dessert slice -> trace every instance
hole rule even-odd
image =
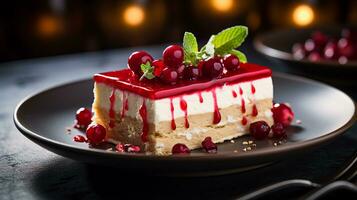
[[[237,26],[225,30],[212,37],[206,45],[199,51],[196,40],[192,33],[185,33],[183,47],[176,45],[172,45],[166,48],[163,53],[163,60],[155,60],[147,53],[143,51],[133,53],[128,60],[128,69],[98,74],[94,75],[94,93],[95,97],[93,105],[94,117],[94,122],[106,127],[106,140],[117,143],[127,143],[140,146],[143,151],[166,155],[172,153],[173,146],[181,144],[190,149],[201,148],[204,138],[211,137],[213,142],[218,143],[238,137],[248,133],[250,123],[257,121],[266,121],[269,126],[273,123],[272,110],[273,88],[270,69],[259,65],[247,63],[244,54],[234,49],[242,43],[247,33],[246,27]]]
[[[191,149],[200,148],[204,138],[210,136],[214,142],[222,142],[248,133],[250,123],[261,120],[266,121],[270,126],[273,122],[272,113],[273,88],[270,69],[253,64],[241,64],[240,68],[234,72],[225,74],[222,78],[214,80],[189,81],[174,85],[165,85],[157,82],[147,81],[139,81],[130,69],[94,75],[95,82],[93,110],[95,114],[94,121],[106,127],[108,140],[139,145],[146,151],[158,154],[169,154],[176,143],[182,143]]]

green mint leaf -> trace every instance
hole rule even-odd
[[[240,52],[242,51],[235,50],[231,50],[231,52],[230,53],[237,56],[240,62],[245,63],[247,62],[247,58],[244,53]]]
[[[212,35],[208,41],[206,45],[201,48],[200,53],[202,54],[202,58],[205,59],[209,57],[212,57],[215,53],[215,47],[213,43],[213,41],[215,37],[215,35]]]
[[[228,28],[222,31],[215,36],[212,42],[213,46],[214,44],[215,52],[216,54],[223,55],[229,53],[229,51],[238,47],[243,43],[245,39],[248,34],[248,28],[244,26],[233,26],[235,27]]]
[[[187,32],[185,32],[183,40],[184,58],[184,63],[187,64],[196,64],[197,62],[197,58],[198,46],[196,38],[193,33]]]
[[[141,81],[142,80],[145,78],[150,79],[148,80],[155,78],[155,75],[153,74],[154,70],[153,65],[152,67],[149,61],[144,64],[140,64],[142,65],[140,66],[143,73],[143,74],[140,78],[139,80]]]

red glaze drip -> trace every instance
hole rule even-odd
[[[201,92],[198,92],[199,99],[200,103],[203,103],[203,99],[202,94]]]
[[[246,125],[248,121],[246,117],[244,115],[241,121],[242,125]]]
[[[246,112],[245,103],[245,101],[243,97],[241,97],[241,112],[244,113]]]
[[[148,80],[140,81],[138,77],[134,75],[130,69],[124,69],[124,70],[108,72],[94,75],[95,82],[99,83],[103,83],[119,89],[129,91],[147,98],[154,99],[161,99],[166,97],[177,96],[184,94],[190,94],[198,92],[204,90],[211,90],[222,85],[227,84],[227,85],[251,81],[272,76],[271,75],[271,71],[269,68],[250,63],[241,63],[239,69],[233,72],[228,72],[222,75],[222,77],[213,81],[209,79],[203,79],[192,81],[179,80],[177,84],[173,85],[167,84],[163,84],[159,81],[155,80]]]
[[[252,116],[257,116],[258,115],[258,111],[256,105],[254,104],[252,108]]]
[[[176,125],[174,117],[174,109],[173,102],[173,98],[170,98],[170,104],[171,118],[171,129],[174,130],[176,129]]]
[[[216,91],[214,88],[212,91],[212,94],[214,102],[214,107],[213,120],[213,124],[218,124],[221,120],[221,115],[218,107],[217,100]]]
[[[239,93],[242,97],[243,94],[243,91],[241,87],[239,87]]]
[[[235,99],[237,97],[237,93],[233,90],[232,89],[232,94]]]
[[[252,94],[255,94],[256,90],[252,82],[251,85],[251,90]]]
[[[123,119],[125,115],[125,111],[128,110],[128,101],[127,96],[125,92],[123,92],[122,103],[121,118]]]
[[[187,103],[181,96],[180,99],[180,106],[182,111],[184,111],[185,117],[185,128],[189,128],[188,116],[187,109]]]
[[[114,109],[115,101],[115,89],[113,89],[111,94],[109,98],[110,102],[110,106],[109,115],[110,118],[109,127],[112,128],[115,126],[115,113]]]
[[[86,138],[84,136],[80,135],[76,135],[76,137],[75,135],[73,139],[76,143],[77,142],[81,143],[86,142]]]
[[[147,111],[145,101],[145,99],[144,99],[141,107],[139,111],[139,113],[142,119],[143,123],[141,138],[143,142],[147,142],[148,140],[147,138],[149,126],[148,128],[147,113]]]

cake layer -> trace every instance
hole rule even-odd
[[[95,106],[96,106],[108,111],[112,108],[112,111],[116,113],[120,113],[119,118],[126,116],[140,120],[141,117],[138,111],[145,101],[147,112],[147,119],[149,123],[156,124],[162,121],[170,121],[187,116],[215,112],[216,107],[220,109],[229,107],[233,105],[241,106],[265,99],[273,99],[273,87],[271,78],[270,77],[257,80],[216,87],[209,90],[204,90],[199,92],[172,97],[159,99],[149,99],[128,91],[114,88],[110,85],[103,83],[95,83]],[[186,109],[182,109],[182,104],[186,105]],[[212,114],[208,116],[213,116]]]
[[[252,116],[253,107],[252,103],[247,104],[246,111],[247,115],[241,112],[242,107],[235,105],[226,108],[220,109],[221,117],[221,122],[217,124],[212,124],[212,117],[211,113],[192,115],[188,117],[190,124],[189,128],[185,128],[185,117],[177,118],[176,123],[177,126],[175,130],[171,130],[171,121],[163,121],[157,124],[149,124],[149,129],[148,142],[144,143],[141,138],[141,133],[143,122],[141,121],[127,116],[122,119],[115,120],[115,125],[112,129],[107,125],[108,134],[107,136],[110,141],[120,141],[124,143],[129,143],[139,145],[147,151],[157,154],[170,154],[172,146],[177,143],[185,143],[190,149],[200,148],[202,140],[208,136],[212,137],[214,142],[222,142],[248,133],[249,124],[255,121],[262,120],[266,121],[270,125],[273,123],[271,115],[272,99],[266,99],[264,100],[256,101],[255,104],[259,114],[256,116]],[[97,123],[104,124],[108,124],[110,120],[108,111],[105,109],[96,107],[94,111],[96,112],[95,120]]]
[[[243,82],[252,81],[271,76],[271,71],[269,68],[250,63],[241,63],[240,67],[237,71],[233,72],[228,72],[223,74],[221,78],[213,80],[207,79],[198,80],[194,81],[181,81],[174,85],[167,84],[163,84],[155,79],[151,80],[145,80],[140,81],[138,77],[135,76],[131,70],[127,69],[122,70],[118,71],[108,72],[94,75],[95,82],[100,83],[104,83],[113,87],[119,89],[127,91],[138,94],[144,97],[152,99],[159,99],[167,97],[177,96],[183,94],[187,94],[197,92],[197,91],[208,90],[218,86],[228,85]]]

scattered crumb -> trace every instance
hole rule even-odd
[[[248,145],[248,142],[247,141],[243,141],[242,144],[244,145]]]
[[[301,124],[302,122],[302,121],[298,119],[297,121],[296,119],[296,124]]]
[[[234,153],[238,153],[238,150],[234,150]]]
[[[72,129],[70,127],[66,127],[66,134],[71,134]]]
[[[246,152],[248,150],[245,148],[243,148],[243,151]]]
[[[230,140],[231,143],[235,143],[235,141],[234,140]]]
[[[254,147],[256,147],[256,144],[254,143],[251,145]]]
[[[251,141],[248,141],[248,144],[253,144],[253,141],[249,140]]]
[[[278,143],[274,142],[273,144],[274,146],[278,146]]]

